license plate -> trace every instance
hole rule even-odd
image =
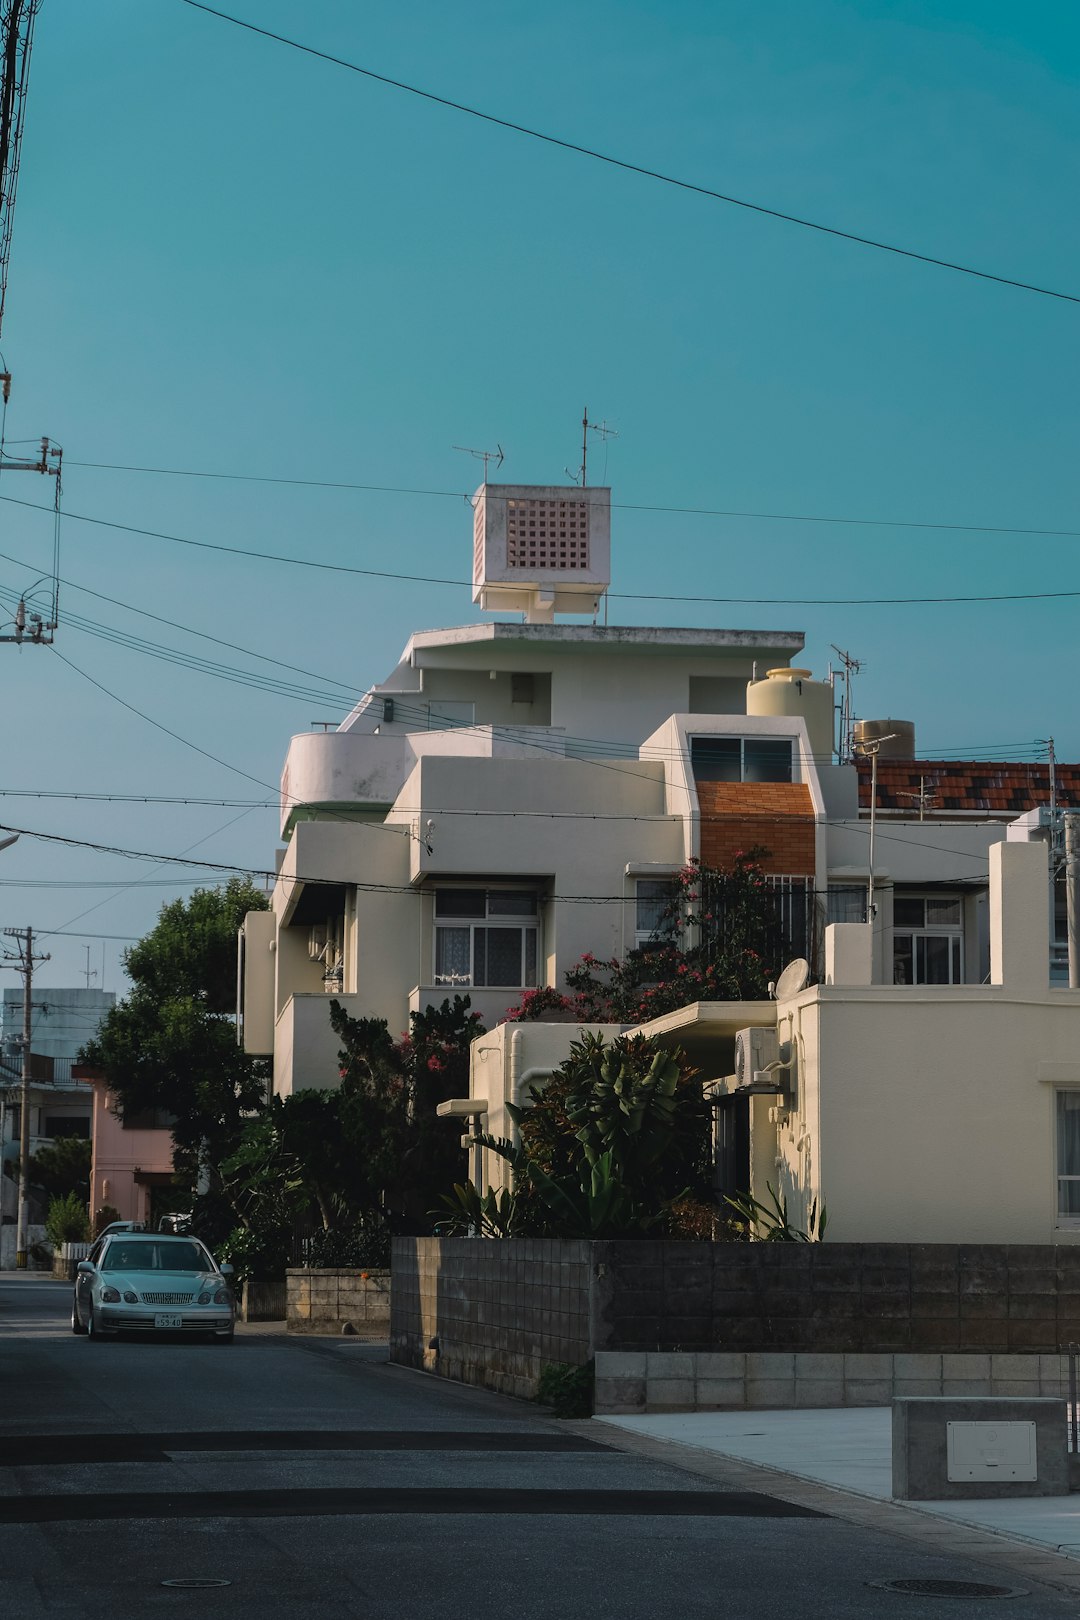
[[[180,1330],[183,1325],[183,1317],[178,1314],[172,1314],[156,1313],[154,1319],[154,1325],[156,1329],[167,1330]]]

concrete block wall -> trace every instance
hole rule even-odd
[[[706,1244],[665,1242],[595,1244],[594,1312],[600,1329],[593,1348],[633,1350],[727,1350],[837,1353],[966,1352],[1001,1353],[1050,1352],[1080,1336],[1080,1249],[1065,1246],[909,1244]]]
[[[442,1239],[395,1239],[390,1359],[516,1395],[530,1396],[545,1363],[581,1364],[610,1351],[662,1357],[664,1370],[609,1371],[604,1377],[638,1380],[633,1392],[604,1391],[616,1410],[691,1409],[699,1403],[707,1407],[864,1405],[887,1403],[895,1395],[1059,1395],[1059,1347],[1080,1338],[1080,1249],[1064,1246],[704,1243],[668,1241],[597,1241]],[[671,1386],[642,1393],[648,1379]]]
[[[286,1320],[288,1332],[339,1333],[348,1322],[361,1334],[368,1337],[385,1337],[389,1330],[390,1308],[390,1274],[387,1270],[323,1269],[291,1268],[286,1271]]]
[[[1068,1365],[1065,1353],[1010,1354],[899,1352],[687,1352],[599,1351],[596,1355],[595,1411],[610,1414],[751,1409],[801,1409],[889,1405],[896,1397],[971,1397],[1062,1398],[1068,1394]]]
[[[393,1244],[390,1360],[517,1396],[530,1398],[545,1364],[584,1364],[591,1354],[590,1307],[590,1244],[584,1241],[397,1238]]]

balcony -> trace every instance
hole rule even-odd
[[[509,1009],[519,1004],[526,991],[503,988],[497,989],[476,988],[466,985],[416,986],[409,993],[409,1014],[439,1007],[446,999],[452,1003],[455,995],[469,998],[471,1011],[479,1012],[481,1022],[486,1029],[492,1029],[503,1019]]]
[[[274,1048],[274,1093],[284,1097],[305,1089],[334,1089],[340,1082],[338,1054],[342,1044],[330,1025],[330,1000],[337,1000],[352,1017],[366,1016],[371,1011],[363,996],[352,994],[329,995],[322,993],[304,993],[291,996],[276,1021]]]
[[[292,738],[281,778],[281,830],[283,838],[290,835],[298,810],[352,807],[376,810],[393,804],[412,764],[405,733],[307,732]]]

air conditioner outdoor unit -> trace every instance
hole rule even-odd
[[[327,928],[325,924],[315,924],[310,927],[308,946],[310,959],[314,961],[321,961],[325,958],[327,943]]]
[[[735,1039],[735,1073],[739,1087],[753,1085],[756,1075],[778,1061],[780,1055],[777,1029],[768,1027],[752,1027],[737,1031]],[[778,1071],[774,1070],[764,1078],[779,1083],[780,1077]]]

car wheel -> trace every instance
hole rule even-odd
[[[114,1334],[105,1332],[98,1326],[95,1312],[91,1306],[86,1330],[91,1341],[98,1342],[113,1338]]]
[[[87,1333],[87,1328],[81,1321],[78,1310],[77,1298],[73,1295],[71,1314],[71,1329],[74,1334],[79,1335],[83,1335]]]

